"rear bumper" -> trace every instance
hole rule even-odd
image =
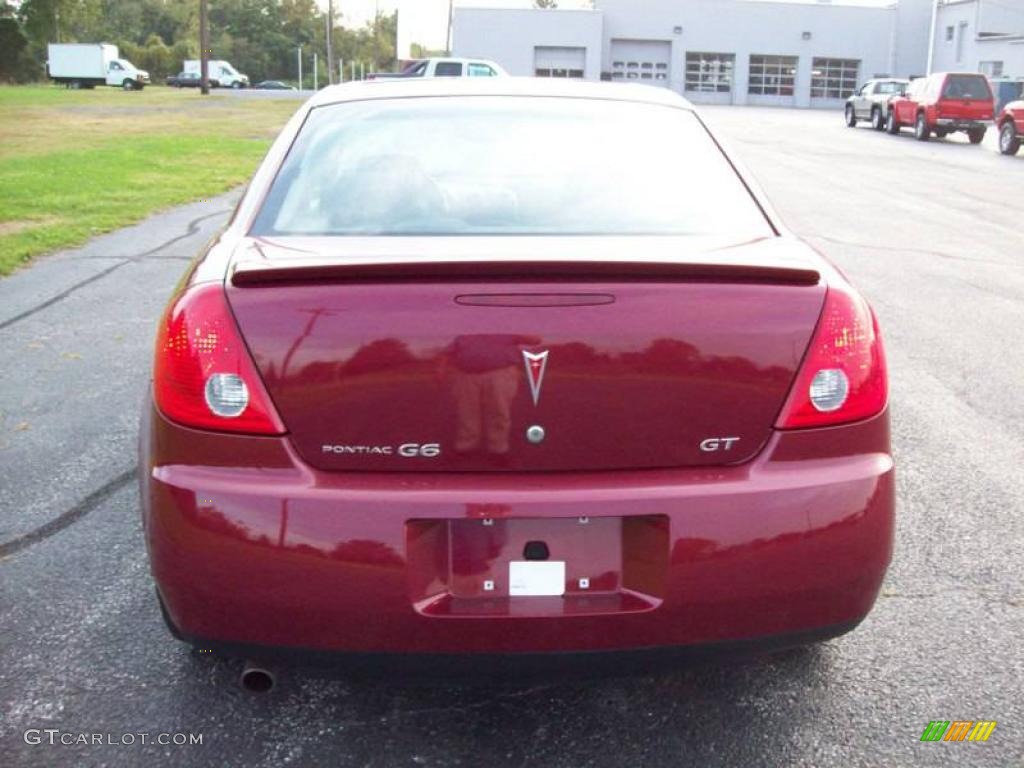
[[[938,118],[935,122],[936,128],[944,128],[954,130],[965,130],[986,129],[992,125],[991,120],[973,120],[953,118]]]
[[[833,635],[855,626],[872,608],[892,553],[894,494],[887,413],[859,425],[775,435],[757,459],[740,466],[709,469],[603,473],[398,475],[323,473],[302,464],[286,439],[241,437],[197,432],[174,425],[151,409],[143,418],[140,461],[144,527],[153,573],[170,622],[189,640],[225,649],[277,648],[312,652],[452,654],[518,654],[643,649],[712,644],[797,635]],[[615,595],[590,594],[551,598],[445,598],[446,545],[424,550],[428,530],[494,521],[581,519],[656,520],[627,546],[622,589]]]

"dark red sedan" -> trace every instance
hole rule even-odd
[[[143,415],[140,463],[145,534],[161,605],[172,631],[190,643],[232,654],[266,655],[275,650],[450,655],[651,649],[753,640],[788,644],[838,635],[858,625],[876,600],[892,552],[894,501],[885,358],[875,318],[866,301],[832,265],[789,233],[687,102],[665,89],[507,79],[345,85],[323,90],[291,120],[258,170],[228,226],[194,262],[158,328],[151,402]]]

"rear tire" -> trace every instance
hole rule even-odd
[[[968,131],[968,137],[971,144],[976,145],[980,144],[984,139],[987,129],[983,128],[976,129],[972,129]]]
[[[886,130],[889,135],[896,135],[900,132],[900,127],[896,120],[894,111],[890,109],[887,114],[886,121]]]
[[[928,127],[926,118],[924,113],[918,113],[915,123],[915,138],[920,141],[925,142],[929,140],[931,133],[930,129]]]
[[[853,105],[847,103],[845,110],[845,121],[847,126],[852,128],[857,126],[857,120]]]
[[[1013,120],[1008,120],[1000,127],[999,136],[999,148],[1001,153],[1009,156],[1017,154],[1021,146],[1021,138],[1017,133]]]
[[[885,129],[886,125],[880,107],[873,107],[871,115],[871,123],[873,128],[877,131],[881,131]]]

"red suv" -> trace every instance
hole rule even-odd
[[[996,120],[999,131],[999,148],[1001,153],[1005,155],[1014,155],[1019,151],[1024,133],[1024,98],[1007,104],[1001,111]]]
[[[994,97],[989,82],[984,75],[973,73],[935,73],[929,76],[912,81],[906,93],[890,101],[887,114],[886,129],[891,134],[897,134],[902,126],[913,126],[916,139],[927,142],[932,133],[941,138],[955,131],[965,131],[972,144],[980,144],[994,115]]]

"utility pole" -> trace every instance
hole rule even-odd
[[[200,10],[199,28],[200,44],[201,84],[201,93],[208,96],[210,92],[209,75],[209,53],[208,6],[207,0],[200,0],[199,6]]]
[[[302,59],[302,47],[300,43],[297,52],[298,76],[299,91],[303,90],[303,82]]]
[[[453,15],[453,4],[454,0],[449,0],[448,7],[448,23],[447,30],[446,51],[446,55],[451,56],[452,52],[452,37]]]
[[[318,55],[315,51],[313,54],[313,88],[314,92],[318,91]]]
[[[328,0],[327,16],[326,43],[327,66],[328,74],[328,84],[334,84],[334,62],[332,38],[333,34],[333,0]]]

